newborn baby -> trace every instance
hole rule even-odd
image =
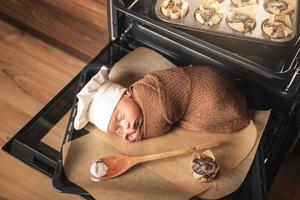
[[[207,67],[198,67],[190,66],[181,68],[179,67],[155,72],[147,75],[142,79],[134,83],[127,89],[119,85],[108,80],[108,73],[107,69],[103,68],[92,79],[77,95],[78,101],[77,114],[74,121],[74,125],[75,129],[80,129],[88,122],[90,122],[103,131],[120,135],[125,141],[132,142],[165,134],[176,124],[186,129],[210,133],[212,132],[227,133],[237,131],[247,126],[250,121],[247,114],[246,100],[234,85],[231,80],[221,74],[214,69]]]

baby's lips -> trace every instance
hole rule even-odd
[[[127,142],[131,142],[128,137],[129,137],[129,135],[124,133],[122,136],[123,140]]]
[[[136,135],[138,134],[134,133],[132,134],[123,134],[122,138],[127,142],[135,142],[136,140]]]
[[[130,141],[131,142],[135,142],[137,137],[137,134],[135,133],[128,136],[128,137]]]

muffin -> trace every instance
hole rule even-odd
[[[261,26],[263,34],[264,37],[268,39],[284,39],[290,36],[294,33],[294,31],[292,27],[292,23],[291,20],[290,15],[285,15],[279,16],[273,15],[268,19],[263,21],[262,25]]]
[[[237,7],[239,7],[253,5],[257,4],[257,0],[231,0],[232,4]]]
[[[219,170],[219,167],[215,161],[215,158],[213,154],[210,150],[208,150],[200,154],[195,152],[193,154],[191,166],[192,170],[192,175],[193,177],[201,182],[209,182],[214,180]]]
[[[264,7],[266,11],[272,14],[277,15],[285,15],[293,11],[295,7],[295,1],[291,0],[266,0],[264,3]]]
[[[195,10],[194,16],[196,20],[197,21],[202,24],[205,25],[212,26],[220,23],[223,17],[223,15],[220,10],[219,2],[215,0],[202,0],[198,9]]]
[[[164,0],[160,8],[163,15],[168,18],[173,19],[180,19],[186,16],[188,12],[189,8],[188,1],[184,0]]]
[[[256,22],[255,16],[257,12],[257,6],[245,6],[243,7],[235,8],[230,11],[229,11],[228,15],[226,19],[226,23],[227,23],[229,27],[235,31],[242,33],[246,33],[251,31],[255,28]]]

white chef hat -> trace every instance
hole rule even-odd
[[[92,78],[82,89],[77,95],[78,100],[77,111],[74,122],[74,127],[77,131],[82,128],[89,122],[93,123],[96,127],[103,131],[107,132],[110,119],[115,108],[124,92],[125,92],[126,88],[109,80],[108,73],[108,69],[104,66],[102,66],[99,72],[95,75]]]

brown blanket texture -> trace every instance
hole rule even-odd
[[[245,98],[240,93],[229,78],[221,74],[214,69],[207,67],[202,67],[188,66],[169,69],[152,73],[147,75],[142,79],[134,83],[130,88],[134,99],[141,108],[143,115],[143,122],[141,134],[138,139],[144,139],[159,136],[168,132],[171,128],[173,124],[178,123],[181,127],[195,131],[208,132],[228,133],[237,131],[247,126],[250,122],[247,113],[247,107]]]

